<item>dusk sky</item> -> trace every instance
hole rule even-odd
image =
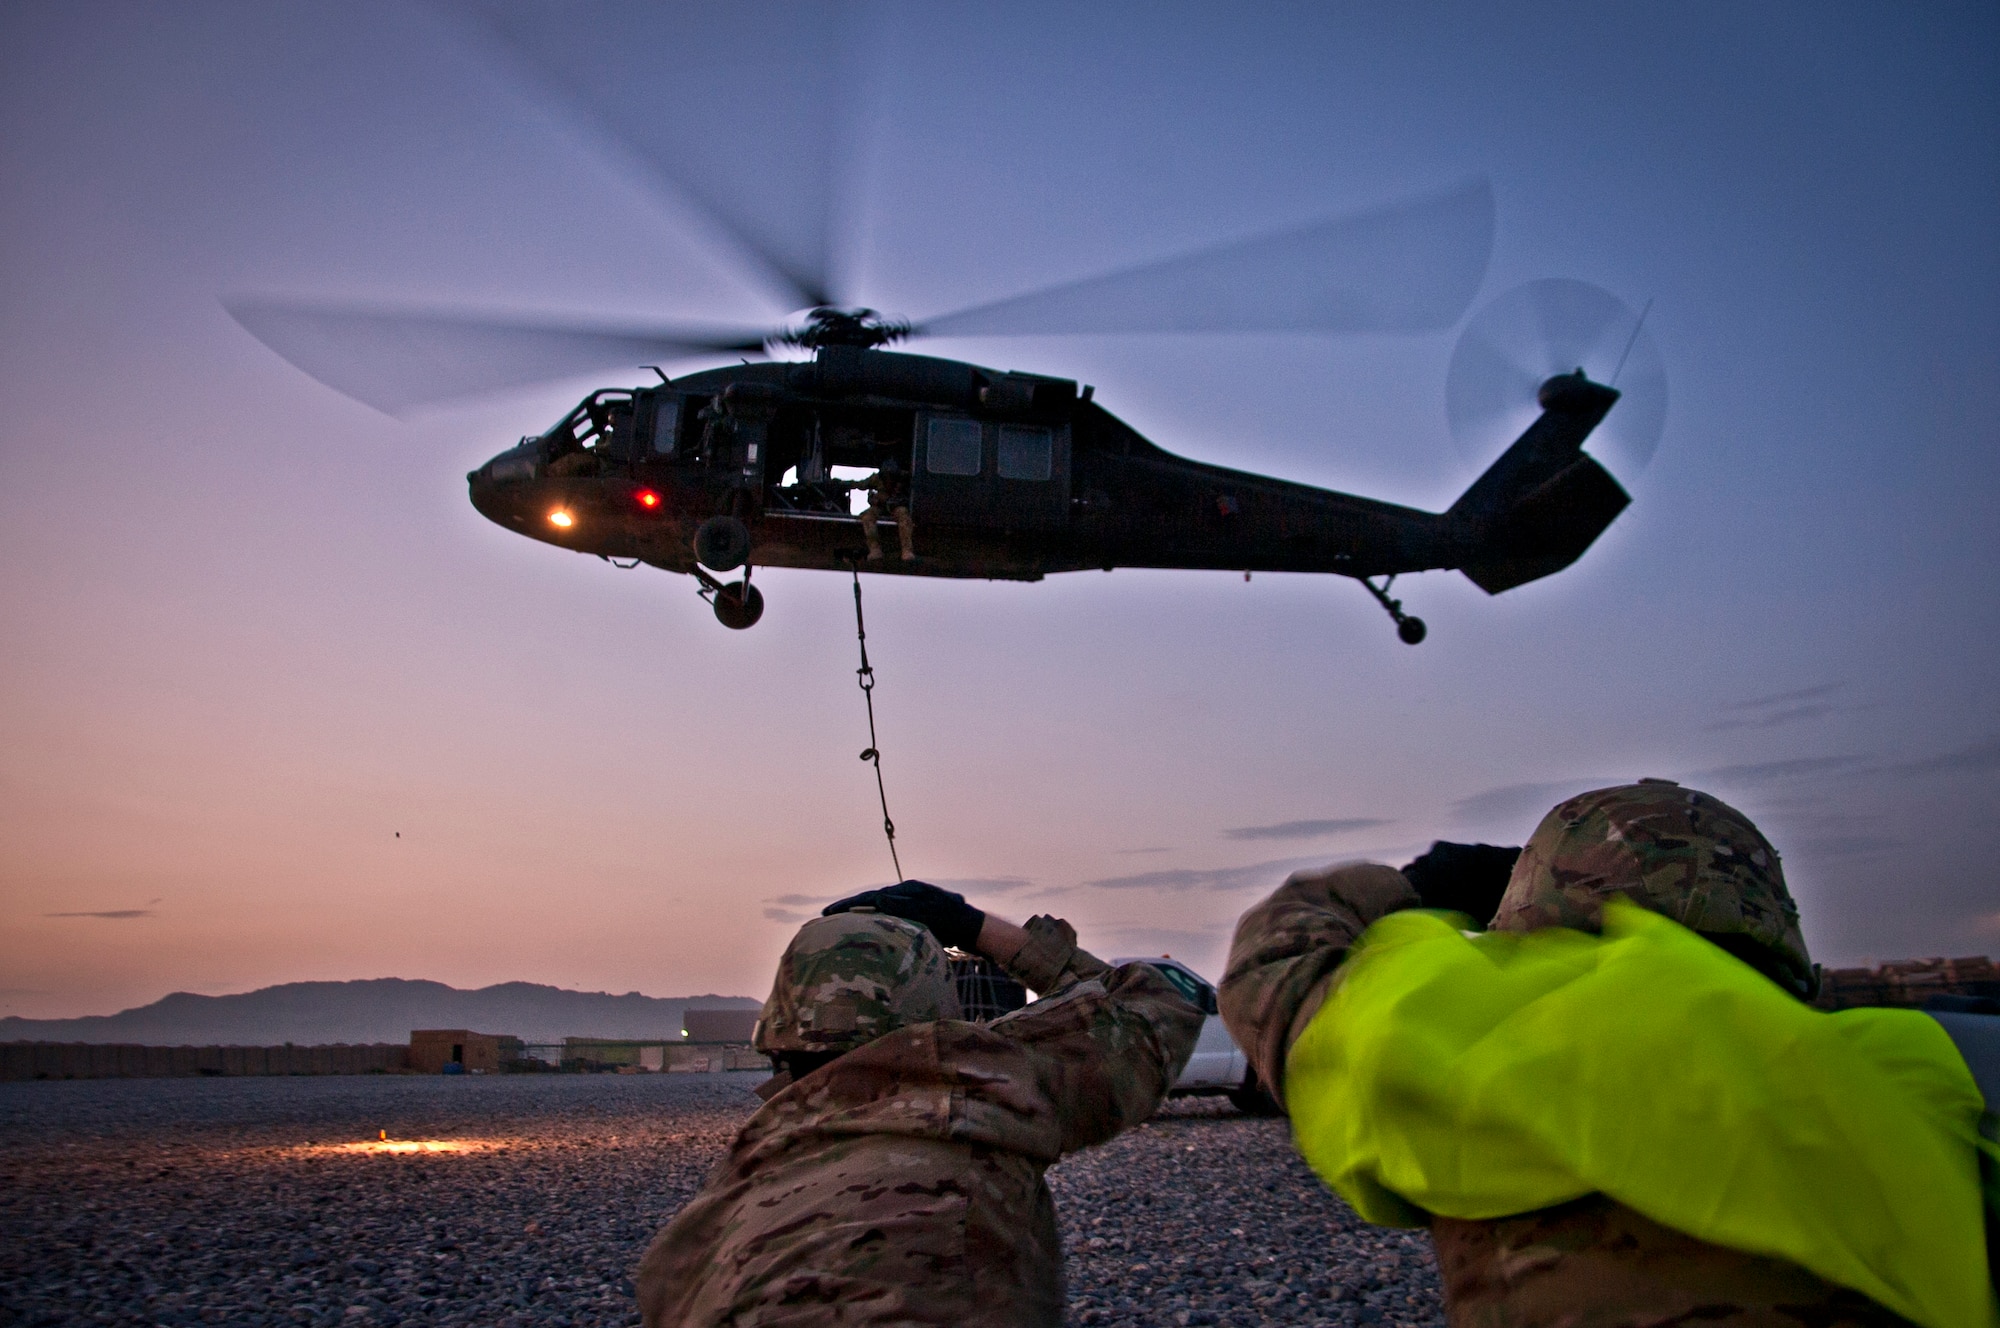
[[[606,98],[676,79],[724,104],[661,98],[696,162],[739,164],[788,132],[828,163],[842,293],[912,319],[1220,242],[1490,180],[1497,217],[1492,261],[1468,316],[1527,281],[1574,277],[1644,308],[1669,395],[1651,466],[1620,470],[1635,501],[1573,569],[1494,598],[1449,571],[1396,583],[1431,638],[1413,650],[1356,582],[1329,577],[1117,570],[1012,585],[877,577],[865,586],[885,776],[905,868],[1011,917],[1059,912],[1100,955],[1171,952],[1216,977],[1235,916],[1297,866],[1365,856],[1401,864],[1438,837],[1518,844],[1560,796],[1648,774],[1694,783],[1748,812],[1780,848],[1815,957],[1829,964],[2000,949],[2000,24],[1994,5],[906,5],[859,7],[815,28],[585,5],[535,10]],[[469,986],[520,979],[594,990],[762,995],[791,926],[829,898],[887,880],[845,577],[762,570],[763,622],[727,632],[679,575],[614,567],[507,533],[471,509],[464,474],[600,387],[651,379],[630,363],[389,417],[320,385],[245,332],[222,300],[273,295],[534,315],[766,325],[792,313],[657,157],[473,9],[397,4],[13,4],[0,9],[0,1014],[53,1018],[294,980],[410,976]],[[934,339],[915,350],[1090,382],[1105,407],[1174,453],[1436,511],[1512,439],[1454,442],[1445,403],[1456,328],[1405,335],[1187,334]]]

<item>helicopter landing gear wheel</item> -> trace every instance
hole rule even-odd
[[[735,631],[750,628],[760,619],[765,604],[761,591],[746,580],[727,584],[715,592],[713,605],[716,618],[725,626]]]
[[[707,518],[696,530],[692,543],[696,561],[713,570],[727,572],[743,565],[749,554],[751,539],[747,526],[739,518],[729,515],[720,515]]]
[[[1391,573],[1379,587],[1372,579],[1362,578],[1363,584],[1390,615],[1396,624],[1399,639],[1412,647],[1422,642],[1428,633],[1423,619],[1404,613],[1400,599],[1391,598],[1388,592],[1396,577]]]

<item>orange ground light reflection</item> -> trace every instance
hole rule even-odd
[[[307,1154],[392,1155],[422,1154],[427,1155],[481,1152],[505,1147],[508,1141],[491,1139],[419,1140],[390,1139],[384,1131],[378,1139],[340,1144],[310,1145],[298,1150]]]

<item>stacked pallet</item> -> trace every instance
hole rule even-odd
[[[2000,999],[2000,967],[1984,955],[1958,958],[1935,958],[1886,962],[1874,967],[1824,970],[1817,1005],[1830,1010],[1874,1006],[1921,1007],[1933,996],[1982,997]]]

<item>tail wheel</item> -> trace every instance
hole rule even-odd
[[[714,571],[731,571],[743,565],[749,554],[751,539],[747,526],[736,516],[718,515],[707,519],[698,527],[693,538],[693,551],[698,562]]]
[[[760,619],[764,608],[764,600],[760,589],[740,580],[721,587],[714,595],[714,611],[717,618],[724,626],[734,630],[748,629]]]

